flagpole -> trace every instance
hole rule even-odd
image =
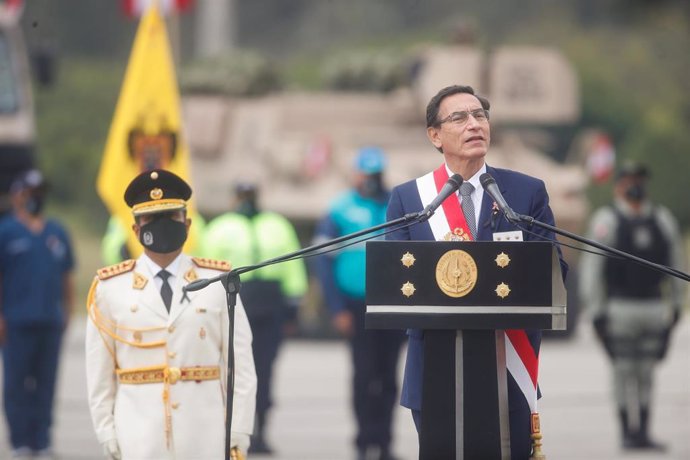
[[[175,68],[176,74],[179,73],[181,58],[181,38],[180,15],[176,12],[172,12],[168,15],[167,24],[168,22],[169,37],[173,62]]]

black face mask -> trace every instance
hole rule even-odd
[[[30,214],[34,216],[39,215],[43,208],[45,200],[43,196],[37,195],[32,195],[27,198],[26,204],[25,202],[24,206],[25,210]]]
[[[367,175],[361,186],[359,188],[359,193],[364,197],[370,198],[374,198],[378,197],[382,195],[384,191],[382,176],[381,174],[370,174],[372,175]]]
[[[163,254],[173,252],[181,248],[187,237],[186,223],[163,217],[164,218],[158,218],[140,227],[139,239],[144,247],[154,252]]]
[[[258,208],[256,204],[255,200],[250,199],[246,199],[241,201],[238,205],[237,210],[238,213],[243,215],[247,217],[252,217],[258,214]]]
[[[641,184],[633,184],[625,190],[625,195],[628,200],[635,202],[639,202],[643,201],[646,196],[646,191],[645,187]]]

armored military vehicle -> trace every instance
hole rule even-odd
[[[29,64],[21,30],[18,24],[19,12],[0,4],[0,215],[9,209],[8,192],[10,184],[17,173],[32,166],[33,162],[32,151],[36,135]]]
[[[579,116],[579,93],[575,73],[563,56],[553,49],[530,47],[502,47],[486,53],[472,46],[434,46],[420,54],[414,80],[409,86],[386,93],[332,91],[315,93],[285,92],[252,98],[223,97],[212,94],[183,94],[186,136],[192,153],[192,173],[199,210],[209,216],[228,210],[232,185],[237,182],[251,180],[260,184],[262,206],[282,213],[307,228],[324,215],[331,198],[347,188],[353,158],[358,148],[365,145],[377,145],[384,149],[388,156],[387,181],[391,186],[419,176],[437,167],[443,159],[426,138],[424,115],[426,103],[440,88],[452,84],[468,84],[491,99],[492,146],[486,161],[493,166],[516,170],[545,179],[558,225],[570,231],[579,231],[588,212],[584,194],[587,177],[580,166],[563,164],[564,152],[545,153],[562,144],[553,134],[559,127],[574,126]],[[577,319],[577,304],[574,298],[570,302],[570,321]],[[568,260],[574,266],[575,254],[566,250]]]

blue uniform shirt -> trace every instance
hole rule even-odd
[[[342,250],[322,258],[318,273],[322,283],[327,303],[332,311],[336,312],[344,308],[343,294],[351,298],[363,300],[365,296],[365,246],[364,243],[346,247]],[[317,236],[322,240],[334,238],[359,231],[385,222],[388,192],[378,200],[364,197],[355,191],[349,191],[337,198],[330,208],[328,216],[320,223],[316,231]]]
[[[33,233],[13,216],[3,219],[0,223],[0,275],[2,279],[2,313],[7,322],[13,324],[44,323],[63,323],[63,276],[73,269],[74,263],[72,248],[67,234],[61,225],[52,220],[47,220],[43,231],[37,234]]]

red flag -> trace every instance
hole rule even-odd
[[[157,2],[161,12],[165,14],[181,12],[191,7],[193,0],[121,0],[121,3],[123,10],[127,16],[134,17],[140,16],[155,2]]]
[[[0,14],[6,15],[12,17],[19,17],[23,10],[24,4],[24,0],[5,0],[0,3]]]
[[[589,173],[595,183],[604,183],[610,178],[614,170],[616,154],[614,146],[609,136],[603,133],[599,133],[595,138],[586,158],[586,166]]]

